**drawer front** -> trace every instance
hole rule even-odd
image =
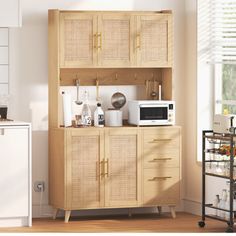
[[[155,150],[150,152],[149,150],[144,150],[143,155],[143,162],[144,168],[157,168],[164,167],[162,168],[173,167],[178,167],[180,166],[179,149],[166,150],[161,149],[157,149]]]
[[[143,182],[143,205],[147,206],[160,205],[175,205],[179,202],[180,198],[180,177],[179,168],[158,168],[154,169],[145,169],[144,171]]]
[[[143,133],[143,158],[144,168],[170,167],[179,167],[180,151],[180,130],[177,128],[155,128],[157,129],[148,130],[144,130]]]

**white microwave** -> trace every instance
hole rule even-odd
[[[174,101],[154,100],[133,100],[128,102],[128,123],[134,125],[142,126],[155,125],[174,125],[175,123],[175,103]]]

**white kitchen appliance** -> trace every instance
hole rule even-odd
[[[236,128],[236,115],[230,114],[224,115],[220,114],[216,114],[214,117],[213,127],[213,131],[216,133],[225,133],[225,134],[234,132],[234,130],[232,129]]]
[[[129,101],[128,106],[128,120],[129,124],[131,124],[143,126],[154,125],[174,125],[175,123],[175,103],[174,101],[156,100],[132,100],[134,101]]]

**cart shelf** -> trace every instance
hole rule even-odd
[[[206,218],[209,218],[221,221],[226,222],[228,226],[225,232],[234,232],[235,219],[236,211],[232,210],[234,209],[233,203],[234,205],[234,196],[236,193],[234,186],[236,182],[236,174],[234,169],[235,165],[234,160],[236,152],[236,135],[232,134],[221,134],[215,133],[211,130],[203,131],[202,138],[202,220],[198,222],[199,227],[204,227]],[[212,206],[214,204],[206,204],[206,189],[207,191],[206,184],[206,176],[212,176],[217,178],[226,179],[229,184],[229,209],[224,209]],[[210,163],[229,163],[222,168],[227,168],[227,176],[209,172],[209,169],[206,172],[206,162],[207,164],[207,168],[212,168]],[[229,220],[216,215],[208,214],[205,209],[213,209],[221,211],[229,212]],[[218,160],[220,154],[220,156],[227,156],[227,159],[222,157],[222,160]],[[223,147],[224,144],[227,147]],[[218,156],[213,156],[217,154]]]

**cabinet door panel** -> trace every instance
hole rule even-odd
[[[68,205],[71,205],[72,209],[97,207],[101,207],[103,205],[103,193],[104,189],[100,174],[100,157],[103,151],[103,135],[96,131],[92,133],[86,132],[72,132],[69,138],[68,148],[67,169],[68,197],[69,202]]]
[[[105,198],[105,205],[110,207],[125,206],[137,206],[140,196],[140,184],[139,186],[140,178],[140,167],[138,139],[139,139],[138,134],[136,130],[128,131],[109,130],[106,134],[106,139],[105,143],[106,147],[106,155],[108,162],[107,177],[105,174],[105,189],[106,193]]]
[[[132,48],[133,42],[132,36],[133,24],[133,16],[125,14],[116,14],[112,15],[102,14],[99,18],[98,28],[99,33],[98,37],[99,47],[98,49],[99,63],[100,66],[106,66],[121,67],[119,66],[127,67],[132,65],[133,61],[133,46]]]
[[[61,13],[60,24],[60,51],[61,55],[60,62],[61,67],[91,67],[97,64],[97,60],[97,52],[98,51],[94,50],[95,44],[95,36],[97,29],[97,18],[95,15],[91,14]]]
[[[180,177],[179,168],[158,168],[154,169],[145,169],[144,171],[143,188],[143,204],[152,206],[153,205],[175,205],[179,202],[180,198]]]
[[[28,128],[0,128],[0,148],[1,152],[0,159],[0,184],[1,190],[0,199],[0,217],[17,217],[28,216],[29,208],[28,202],[29,200],[29,196],[28,192],[29,186],[29,173],[28,169],[29,161],[29,151],[28,147],[29,143],[28,134]]]
[[[171,16],[162,14],[158,15],[148,16],[138,16],[137,21],[137,56],[138,62],[137,62],[139,66],[150,67],[171,67],[172,56],[171,51],[172,53],[172,33],[171,29],[172,27],[172,23]]]

